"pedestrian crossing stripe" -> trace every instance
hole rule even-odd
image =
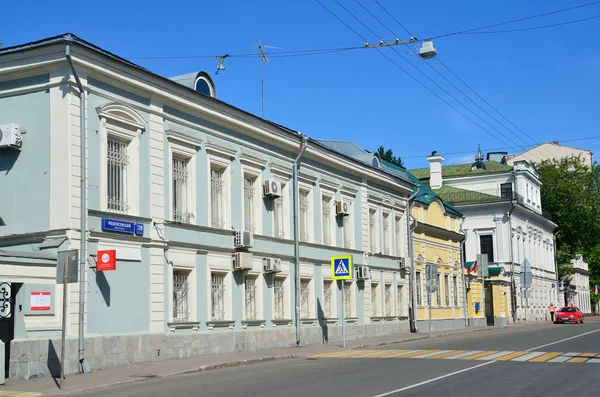
[[[42,396],[43,394],[31,392],[17,391],[11,391],[5,390],[7,391],[0,391],[0,396],[22,397],[35,397]]]
[[[560,352],[516,351],[485,351],[475,350],[471,351],[465,350],[428,350],[418,349],[416,350],[345,350],[309,356],[307,358],[311,359],[320,358],[346,358],[353,359],[368,358],[373,359],[377,358],[420,359],[474,360],[497,361],[530,362],[545,363],[595,363],[600,364],[600,353],[588,352]]]

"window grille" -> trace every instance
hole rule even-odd
[[[421,272],[416,272],[416,284],[417,294],[416,292],[417,304],[418,306],[422,306],[422,285]]]
[[[444,282],[445,300],[445,304],[446,306],[450,306],[450,301],[449,282],[449,277],[448,275],[444,275]]]
[[[254,187],[254,180],[249,178],[245,178],[244,181],[244,228],[246,231],[253,232],[255,231],[254,214],[255,190]]]
[[[284,218],[284,199],[283,195],[274,200],[274,227],[275,237],[280,238],[285,238],[285,234],[284,225],[285,225]]]
[[[285,300],[284,279],[275,279],[274,282],[274,315],[275,319],[285,319]]]
[[[372,313],[372,317],[376,317],[379,315],[378,288],[378,284],[371,284],[371,301]]]
[[[385,316],[392,316],[393,311],[392,298],[391,289],[391,285],[385,285],[384,305],[385,309]]]
[[[399,285],[397,288],[397,312],[398,316],[402,316],[404,312],[404,298],[403,294],[404,294],[403,286]]]
[[[323,289],[323,311],[326,318],[333,318],[333,306],[332,302],[333,288],[333,281],[325,281]]]
[[[352,302],[352,283],[344,283],[344,307],[345,317],[347,318],[352,317],[353,313]]]
[[[440,275],[438,272],[436,276],[437,286],[436,298],[436,302],[437,306],[441,306],[441,282]]]
[[[389,216],[386,215],[383,220],[383,251],[385,255],[389,255],[390,253],[389,229]]]
[[[324,198],[322,201],[322,222],[323,240],[323,244],[327,245],[331,245],[332,241],[331,234],[331,208],[330,199]]]
[[[224,320],[225,316],[225,287],[224,276],[218,275],[213,274],[211,281],[211,296],[212,308],[211,312],[213,320]]]
[[[400,218],[396,218],[395,227],[396,251],[396,255],[399,256],[401,255],[402,239],[402,229],[401,220]]]
[[[369,214],[369,220],[370,242],[370,246],[371,252],[377,252],[377,245],[376,224],[376,212],[372,211]]]
[[[310,299],[309,280],[302,280],[301,283],[300,292],[301,318],[310,318]]]
[[[173,321],[178,322],[185,322],[189,320],[188,299],[189,287],[188,278],[189,272],[183,271],[173,271]]]
[[[109,211],[121,213],[127,213],[129,206],[127,203],[127,169],[129,162],[129,158],[127,152],[127,144],[123,142],[115,140],[108,140],[107,145],[107,207]]]
[[[343,219],[343,232],[344,244],[344,248],[351,249],[352,247],[352,242],[353,240],[351,227],[350,222],[350,216],[345,216]]]
[[[300,236],[299,235],[300,240],[306,242],[310,241],[309,226],[309,209],[310,207],[309,192],[305,191],[301,191],[299,195],[299,200],[300,222],[299,226]]]
[[[211,169],[211,223],[212,227],[219,228],[224,228],[225,224],[224,220],[223,205],[224,207],[223,198],[224,200],[223,193],[224,188],[223,175],[223,170]]]
[[[256,320],[258,315],[257,310],[257,296],[256,277],[245,277],[245,307],[246,319],[251,320]]]
[[[183,159],[173,158],[172,170],[173,186],[173,220],[177,222],[188,223],[190,218],[190,216],[187,210],[187,198],[188,180],[187,161]]]

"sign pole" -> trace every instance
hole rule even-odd
[[[65,352],[66,336],[66,325],[67,303],[67,289],[69,269],[69,256],[66,256],[64,265],[63,286],[63,294],[62,325],[61,348],[60,371],[60,380],[59,385],[60,389],[63,389],[64,369]]]
[[[342,308],[341,312],[342,332],[342,347],[345,348],[346,346],[346,335],[345,314],[345,285],[343,280],[340,280],[341,292],[341,298]]]

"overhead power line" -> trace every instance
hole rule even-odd
[[[430,37],[432,39],[447,37],[456,35],[469,34],[476,31],[487,29],[491,28],[515,23],[533,19],[547,16],[566,12],[594,5],[600,4],[600,1],[595,1],[589,3],[562,9],[540,14],[525,17],[502,22],[484,26],[469,29]],[[568,23],[574,23],[579,21],[572,21]],[[375,0],[380,6],[379,1]],[[554,26],[560,26],[558,24]],[[553,27],[548,25],[547,27]]]
[[[504,30],[500,30],[477,32],[472,32],[460,33],[463,34],[471,35],[478,34],[490,34],[507,33],[527,31],[543,29],[549,28],[571,24],[582,22],[594,19],[600,18],[600,15],[597,15],[589,17],[575,20],[559,23],[523,28]]]

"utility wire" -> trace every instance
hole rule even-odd
[[[484,26],[469,29],[461,31],[454,32],[431,37],[431,39],[453,36],[454,35],[459,35],[486,29],[505,25],[524,21],[556,14],[594,5],[600,4],[600,1],[595,1],[589,3],[549,12],[535,15],[512,20],[502,22]],[[381,4],[376,0],[375,1],[381,6]]]
[[[460,101],[453,95],[426,74],[416,66],[408,59],[393,47],[389,48],[393,51],[414,68],[418,72],[455,101],[488,126],[517,146],[523,146],[518,143],[481,117]],[[334,1],[355,19],[364,26],[376,36],[379,36],[373,30],[364,23],[349,10],[337,0]],[[367,9],[357,0],[356,0],[367,12],[382,24],[384,24]],[[495,135],[484,129],[487,132],[498,139]],[[476,123],[479,127],[483,129],[480,125]]]
[[[538,145],[537,141],[524,131],[518,127],[498,110],[480,95],[468,84],[453,71],[444,63],[441,60],[437,55],[435,59],[474,94],[512,126],[530,140],[534,145]],[[427,61],[423,60],[425,63],[468,99],[486,114],[512,134],[527,144],[527,141],[514,132],[486,111],[452,83]],[[381,4],[378,0],[374,0],[388,15],[412,37],[414,37],[412,33]],[[542,14],[544,15],[548,15],[552,13]],[[599,1],[591,4],[600,3]],[[550,156],[552,154],[547,151]],[[359,0],[354,0],[359,3]]]
[[[490,132],[448,101],[419,80],[395,61],[386,54],[378,47],[374,48],[383,56],[412,79],[435,96],[447,105],[453,109],[464,117],[472,123],[499,141],[503,144],[506,144],[495,135]],[[359,37],[366,41],[368,41],[365,38],[353,29],[349,27],[346,23],[328,8],[318,0],[314,0],[319,4],[326,10],[345,25]],[[520,145],[514,143],[518,146]]]
[[[600,18],[600,15],[595,15],[590,17],[558,23],[553,24],[536,26],[532,27],[504,30],[499,30],[479,32],[471,32],[459,33],[462,34],[470,35],[479,34],[490,34],[507,33],[527,31],[543,29],[549,28],[571,24],[582,22],[594,19]]]

